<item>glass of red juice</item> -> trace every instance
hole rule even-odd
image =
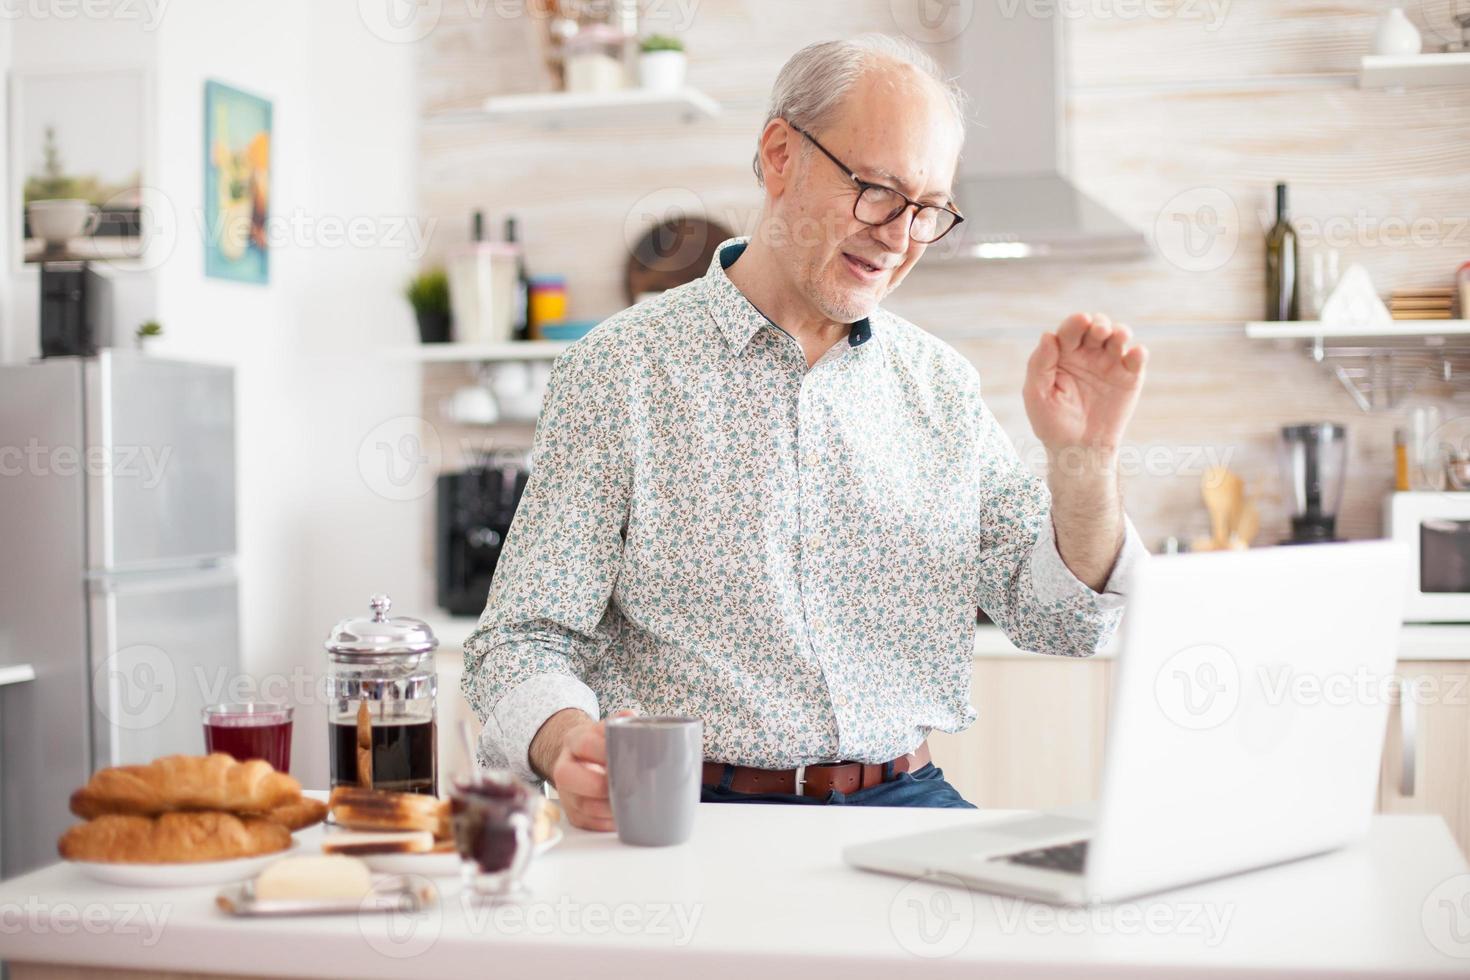
[[[266,702],[219,703],[208,706],[202,712],[206,753],[224,752],[243,762],[253,759],[263,759],[279,772],[286,773],[289,769],[293,709],[286,705]]]

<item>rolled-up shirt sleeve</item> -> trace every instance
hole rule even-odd
[[[620,621],[608,604],[617,578],[626,531],[630,478],[624,444],[623,412],[615,378],[586,368],[575,347],[556,360],[534,438],[531,471],[497,563],[485,610],[465,646],[461,691],[484,724],[478,748],[482,764],[510,769],[528,781],[540,779],[531,768],[527,750],[545,719],[565,708],[579,708],[595,719],[599,714],[598,699],[587,682],[613,641]]]
[[[1027,470],[1004,432],[982,403],[979,410],[980,449],[986,477],[980,488],[982,544],[977,603],[1017,647],[1031,651],[1068,656],[1092,656],[1108,641],[1118,625],[1134,571],[1148,555],[1136,530],[1125,514],[1125,537],[1101,593],[1077,578],[1059,555],[1051,513],[1051,497],[1044,480]]]

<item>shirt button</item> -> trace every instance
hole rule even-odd
[[[819,533],[814,533],[808,537],[807,541],[808,549],[813,551],[820,550],[823,546],[825,542],[825,536]]]
[[[805,465],[810,469],[816,469],[820,463],[820,457],[814,452],[808,452],[805,457]]]

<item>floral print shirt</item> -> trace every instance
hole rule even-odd
[[[1132,524],[1103,594],[1096,593],[1068,571],[1056,548],[1046,484],[1027,470],[983,401],[975,367],[949,345],[880,308],[809,367],[800,344],[754,308],[724,272],[745,246],[738,238],[722,244],[706,276],[614,315],[568,349],[554,364],[532,451],[532,470],[506,540],[478,628],[466,643],[462,691],[484,721],[481,760],[533,779],[527,748],[542,723],[561,708],[578,707],[594,718],[622,710],[702,718],[706,758],[769,769],[839,760],[886,761],[914,750],[932,728],[958,732],[974,720],[969,687],[978,608],[983,610],[1023,649],[1070,656],[1089,656],[1108,638],[1120,617],[1129,569],[1144,552]]]

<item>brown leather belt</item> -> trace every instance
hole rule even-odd
[[[769,770],[710,761],[703,762],[702,783],[711,789],[720,786],[729,767],[734,771],[728,788],[739,793],[773,793],[798,794],[823,798],[832,790],[845,794],[879,785],[903,773],[916,770],[931,762],[927,742],[922,742],[915,751],[886,763],[867,764],[856,762],[846,762],[815,764],[793,769]],[[885,770],[891,770],[891,775],[885,776]]]

